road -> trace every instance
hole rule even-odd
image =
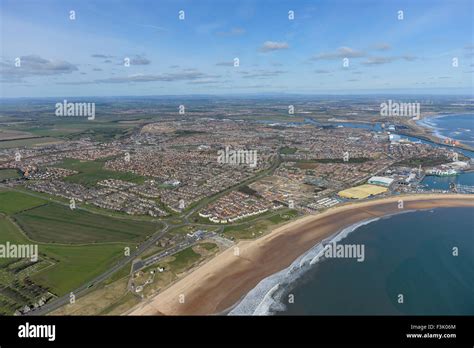
[[[213,240],[217,243],[227,248],[231,247],[234,243],[230,240],[220,236],[216,233],[212,232],[207,232],[199,238],[193,237],[189,237],[177,245],[171,248],[151,256],[143,260],[139,260],[132,263],[132,274],[140,270],[158,262],[163,259],[179,252],[193,245],[200,240],[204,240],[208,239]]]
[[[105,280],[141,254],[147,249],[152,246],[167,232],[169,225],[164,221],[165,227],[152,237],[143,243],[133,252],[128,256],[122,259],[108,270],[97,277],[74,290],[73,293],[76,299],[92,288],[96,285]],[[64,305],[68,304],[70,300],[70,294],[66,294],[49,302],[37,309],[32,310],[24,315],[44,315],[59,308]]]
[[[189,217],[195,213],[204,206],[226,194],[231,191],[255,181],[267,175],[275,170],[281,162],[280,156],[276,156],[276,160],[269,168],[262,171],[256,175],[248,179],[199,202],[195,206],[179,215],[157,220],[165,226],[155,233],[151,238],[140,244],[138,248],[128,256],[125,257],[105,272],[72,291],[76,300],[85,294],[103,281],[107,279],[130,262],[137,258],[149,248],[153,246],[159,239],[163,237],[170,228],[170,225],[174,228],[177,228],[191,224],[202,226],[210,226],[214,227],[217,225],[209,225],[189,222]],[[33,309],[22,315],[45,315],[61,307],[70,303],[70,292],[51,301],[36,309]],[[6,186],[0,184],[0,187],[4,187],[25,193],[45,199],[43,196]],[[182,219],[184,223],[182,224],[169,224],[168,219]],[[49,200],[63,205],[67,205],[66,203],[52,199]],[[89,211],[92,213],[98,213],[95,211]],[[81,209],[88,210],[85,207]]]

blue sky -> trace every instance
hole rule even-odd
[[[473,2],[469,0],[410,0],[406,1],[370,0],[333,0],[329,1],[279,0],[192,0],[186,1],[172,0],[108,0],[52,1],[1,0],[1,97],[81,96],[264,93],[358,93],[392,91],[412,91],[446,93],[472,93],[473,77]],[[178,19],[179,10],[185,11],[185,20]],[[69,20],[70,10],[75,11],[76,20]],[[289,10],[294,11],[294,20],[287,19]],[[233,58],[239,58],[239,67],[233,67]],[[349,58],[349,67],[343,67],[343,58]],[[453,58],[458,58],[459,67],[453,67]],[[126,58],[130,58],[130,66],[123,66]],[[398,20],[399,10],[403,11],[403,20]],[[15,66],[15,58],[20,58],[20,67]]]

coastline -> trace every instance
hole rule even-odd
[[[463,115],[465,114],[431,114],[423,117],[419,120],[415,121],[411,119],[407,121],[407,126],[412,130],[407,132],[401,131],[398,132],[399,134],[411,136],[435,143],[439,145],[448,146],[443,142],[447,137],[441,134],[440,130],[436,127],[429,124],[429,119],[434,119],[454,116]],[[460,141],[460,144],[453,148],[461,149],[473,152],[474,150],[473,146],[462,141]]]
[[[474,195],[438,194],[422,194],[418,195],[395,196],[356,203],[350,203],[329,209],[322,213],[303,217],[280,227],[259,239],[250,241],[242,241],[237,244],[240,254],[235,257],[233,248],[227,249],[156,296],[141,303],[130,311],[128,315],[190,315],[223,314],[228,312],[234,307],[262,280],[288,267],[297,259],[323,240],[335,235],[345,228],[365,220],[381,217],[408,210],[419,210],[446,207],[474,207]],[[398,199],[403,199],[405,208],[401,211],[398,207]],[[179,302],[180,295],[184,295],[184,303]]]

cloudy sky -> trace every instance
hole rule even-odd
[[[30,1],[22,0],[1,0],[1,30],[0,73],[2,97],[159,95],[186,94],[281,93],[358,93],[392,91],[411,91],[449,93],[472,93],[473,79],[473,53],[472,0],[399,0],[333,0],[325,1],[285,0],[187,0],[133,0],[57,0]],[[179,19],[180,10],[184,11],[184,20]]]

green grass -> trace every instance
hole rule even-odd
[[[33,275],[31,278],[35,283],[48,288],[54,293],[59,296],[67,293],[104,272],[120,259],[124,254],[124,250],[122,245],[114,244],[108,244],[104,245],[74,246],[64,246],[42,245],[38,248],[40,253],[45,253],[48,257],[52,257],[60,262]]]
[[[127,172],[119,172],[103,169],[105,161],[104,159],[93,161],[82,161],[74,159],[66,159],[55,166],[80,172],[78,174],[64,178],[64,181],[74,183],[81,184],[87,186],[94,186],[99,181],[107,179],[115,179],[133,182],[139,184],[144,182],[145,178],[135,174]]]
[[[250,226],[246,224],[242,225],[236,226],[226,226],[223,231],[224,236],[228,238],[233,238],[238,240],[243,239],[253,239],[259,236],[259,232],[255,226]]]
[[[211,251],[217,248],[218,248],[216,244],[215,243],[207,242],[203,242],[205,243],[201,243],[198,245],[208,251]]]
[[[186,270],[201,258],[201,255],[197,253],[190,247],[181,251],[174,255],[173,254],[174,260],[168,263],[175,273],[180,273]]]
[[[132,264],[128,263],[108,278],[102,282],[101,286],[106,286],[125,277],[127,277],[130,275],[131,265]]]
[[[39,244],[38,249],[40,256],[40,260],[45,258],[53,262],[53,265],[29,276],[35,283],[49,289],[57,295],[62,295],[72,290],[105,271],[124,256],[124,246],[120,244],[109,244],[78,246],[66,246]],[[5,244],[8,240],[10,243],[25,244],[31,244],[31,242],[19,231],[17,227],[4,216],[0,216],[0,243]],[[0,259],[0,269],[5,270],[6,265],[12,261],[12,259]],[[134,244],[129,246],[133,248]]]
[[[104,142],[115,140],[127,135],[130,134],[133,129],[133,125],[125,125],[127,124],[119,125],[116,123],[99,123],[98,118],[93,122],[87,122],[83,125],[75,124],[74,127],[79,129],[82,128],[82,131],[71,134],[66,137],[71,140],[78,139],[84,137],[88,137],[95,141]]]
[[[293,154],[297,152],[297,148],[285,147],[284,147],[280,149],[280,153],[283,154]]]
[[[91,243],[118,242],[137,242],[145,239],[146,236],[154,233],[157,227],[154,223],[121,219],[116,219],[78,209],[72,210],[67,207],[52,203],[45,205],[14,215],[16,221],[30,238],[34,240],[46,243],[82,244]]]
[[[294,210],[289,210],[273,216],[268,218],[268,220],[274,224],[278,224],[292,219],[298,215],[298,211]]]
[[[267,217],[263,219],[253,222],[249,222],[236,225],[225,226],[223,232],[224,235],[229,238],[233,238],[238,240],[243,239],[252,239],[256,238],[269,231],[273,229],[275,225],[289,221],[298,216],[298,212],[296,210],[292,210],[284,208],[276,214],[270,216],[270,214],[274,214],[274,212],[266,212]]]
[[[17,170],[11,169],[0,169],[0,181],[5,180],[3,179],[18,178],[20,177],[20,175]]]
[[[61,141],[60,139],[49,137],[46,137],[42,138],[37,138],[21,139],[5,141],[1,141],[0,144],[0,149],[4,149],[20,147],[26,146],[27,147],[31,147],[35,145]]]
[[[0,191],[0,212],[8,214],[12,214],[16,213],[36,207],[47,203],[47,201],[18,192],[10,191]]]
[[[8,242],[12,244],[30,244],[31,242],[22,234],[18,231],[17,227],[4,216],[0,215],[0,244],[4,244]],[[11,259],[4,258],[0,258],[0,267],[9,263]]]
[[[18,229],[12,222],[8,220],[8,218],[3,215],[0,215],[0,244],[4,244],[8,241],[11,243],[31,243]],[[4,260],[0,259],[0,262]]]
[[[31,128],[27,130],[37,136],[50,137],[63,137],[74,133],[78,131],[78,130],[63,128],[61,129],[57,128],[38,127],[34,128]]]

